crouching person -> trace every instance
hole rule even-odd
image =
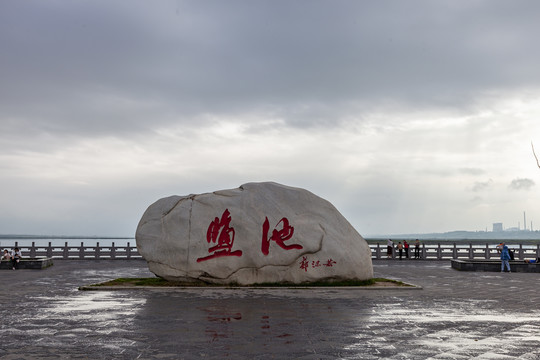
[[[16,247],[11,253],[12,269],[15,270],[19,268],[19,264],[21,257],[22,259],[22,254],[20,250]]]

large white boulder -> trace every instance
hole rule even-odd
[[[243,184],[240,188],[197,195],[167,197],[157,201],[147,209],[140,221],[136,233],[136,240],[139,253],[146,259],[150,271],[168,280],[187,281],[202,280],[207,282],[225,284],[249,284],[275,282],[298,283],[326,280],[368,279],[374,277],[369,246],[361,236],[331,203],[305,190],[269,182]]]

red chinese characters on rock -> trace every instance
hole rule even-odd
[[[333,267],[333,265],[338,263],[331,258],[329,258],[326,262],[322,262],[319,260],[313,260],[311,263],[311,268],[317,268],[322,266],[327,267]],[[303,256],[302,260],[300,262],[300,269],[304,270],[306,273],[310,267],[310,263],[306,256]]]
[[[304,248],[298,244],[285,245],[285,241],[290,240],[294,233],[294,227],[290,226],[289,221],[286,217],[281,219],[273,230],[271,236],[268,235],[270,226],[269,221],[267,217],[265,217],[265,221],[262,228],[262,234],[261,251],[265,256],[269,254],[270,241],[276,242],[281,248],[287,250],[296,249],[300,249]],[[277,227],[282,223],[282,229],[277,231]]]
[[[201,262],[215,258],[227,256],[239,256],[243,255],[241,250],[232,251],[235,234],[234,228],[230,226],[231,218],[229,210],[225,209],[220,220],[217,216],[210,224],[207,230],[207,243],[216,243],[216,245],[209,248],[208,252],[212,254],[205,257],[199,258],[198,257],[197,262]]]
[[[217,244],[214,246],[210,247],[208,251],[210,255],[203,257],[197,259],[197,263],[215,258],[229,256],[242,256],[242,250],[232,251],[235,236],[235,232],[234,228],[230,226],[231,220],[231,215],[228,209],[225,209],[220,220],[217,216],[210,224],[207,230],[207,242]],[[269,236],[270,224],[266,216],[262,228],[262,236],[261,251],[265,256],[269,254],[271,240],[285,250],[298,249],[303,249],[303,246],[298,244],[285,244],[285,241],[290,240],[294,233],[294,227],[290,225],[289,220],[284,217],[280,220]]]

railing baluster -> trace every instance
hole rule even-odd
[[[80,246],[72,246],[66,241],[63,245],[53,246],[51,242],[40,245],[34,241],[30,244],[22,246],[17,241],[13,247],[18,247],[23,252],[23,256],[32,258],[45,256],[60,259],[140,259],[141,257],[136,248],[129,241],[126,246],[118,245],[113,241],[111,246],[102,247],[99,241],[93,246],[85,247],[85,243],[81,241]],[[421,257],[428,260],[467,259],[488,259],[495,260],[499,258],[492,243],[477,244],[477,242],[472,241],[470,242],[451,243],[432,243],[430,244],[422,243],[421,248]],[[527,260],[540,258],[540,244],[531,245],[522,243],[509,243],[509,247],[511,247],[515,253],[516,260]],[[382,259],[384,253],[385,245],[377,243],[369,245],[372,259]],[[396,258],[396,254],[394,251],[391,257]]]
[[[421,246],[421,258],[429,260],[446,260],[451,258],[456,259],[468,259],[472,260],[476,259],[497,260],[499,253],[496,253],[494,245],[489,243],[479,244],[475,241],[459,243],[435,243],[427,244],[423,243]],[[540,243],[533,247],[527,244],[519,243],[510,243],[509,246],[512,251],[514,251],[516,260],[540,259]],[[372,259],[381,259],[383,245],[378,243],[369,245]],[[396,259],[396,252],[393,252],[393,258]]]
[[[104,247],[98,242],[93,246],[86,247],[84,242],[80,242],[80,246],[72,245],[66,240],[62,245],[53,245],[53,240],[44,244],[40,244],[33,241],[27,245],[21,245],[19,241],[14,241],[12,246],[4,244],[3,248],[19,248],[22,252],[24,258],[42,258],[44,257],[56,259],[109,259],[140,259],[141,257],[134,245],[133,247],[129,241],[126,246],[119,245],[113,242],[111,246]],[[377,251],[374,247],[373,251]]]

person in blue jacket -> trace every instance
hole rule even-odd
[[[503,244],[500,257],[502,261],[501,264],[501,272],[505,272],[504,271],[505,264],[508,270],[508,272],[511,272],[510,268],[509,259],[510,261],[510,256],[508,247],[503,243]]]

